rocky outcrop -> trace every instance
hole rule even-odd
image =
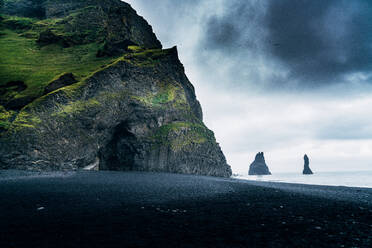
[[[15,95],[20,92],[24,91],[27,87],[24,82],[20,81],[11,81],[4,85],[0,85],[0,106],[4,106],[6,108],[12,110],[18,110],[20,109],[37,98],[34,97],[28,97],[14,98]]]
[[[45,87],[44,94],[45,95],[51,92],[56,90],[73,84],[78,82],[72,73],[65,73],[54,80]]]
[[[55,170],[97,169],[101,170],[144,171],[152,171],[197,174],[227,177],[231,176],[231,170],[212,132],[204,125],[201,107],[195,96],[194,88],[185,75],[184,68],[179,60],[176,47],[163,50],[152,31],[151,27],[131,9],[129,5],[120,1],[77,1],[47,1],[42,5],[47,16],[63,16],[73,10],[79,12],[79,7],[89,3],[94,5],[83,8],[102,9],[108,19],[106,30],[108,35],[119,30],[118,36],[108,37],[106,41],[117,41],[124,46],[128,45],[126,35],[132,43],[122,51],[121,56],[113,57],[111,62],[105,65],[100,65],[97,70],[73,82],[70,72],[45,85],[44,94],[20,109],[14,111],[0,106],[0,169]],[[63,4],[55,8],[58,14],[48,7],[48,3]],[[159,48],[149,50],[150,46]]]
[[[305,153],[304,158],[304,165],[303,174],[306,175],[312,175],[313,173],[309,166],[309,159],[307,155]]]
[[[263,151],[257,154],[254,161],[250,166],[249,171],[249,175],[271,175],[271,171],[270,173],[268,166],[266,164]]]
[[[45,10],[43,7],[43,5],[46,0],[6,0],[2,9],[0,10],[4,13],[10,15],[16,15],[34,18],[45,18]]]
[[[40,33],[39,43],[44,45],[54,43],[60,44],[64,46],[70,46],[92,42],[104,42],[106,50],[99,53],[110,55],[117,54],[128,48],[125,46],[118,48],[119,44],[132,44],[148,48],[161,48],[162,45],[153,32],[151,27],[142,17],[138,16],[135,10],[128,4],[119,0],[15,0],[10,0],[5,2],[3,10],[5,14],[39,18],[42,19],[46,18],[50,19],[55,18],[59,18],[58,22],[50,23],[44,31]]]

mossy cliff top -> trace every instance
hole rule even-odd
[[[151,28],[143,18],[139,17],[129,5],[120,1],[65,1],[59,0],[49,1],[6,0],[2,12],[4,13],[0,22],[0,104],[9,109],[19,109],[41,96],[46,86],[57,77],[65,73],[73,73],[78,81],[83,79],[101,67],[111,63],[119,56],[128,51],[127,46],[139,46],[146,49],[151,48],[161,48],[161,44],[157,39]],[[22,90],[14,88],[14,81],[23,84]],[[53,12],[54,9],[59,9],[60,13]]]
[[[118,0],[89,0],[85,1],[57,0],[32,1],[28,0],[5,0],[0,23],[0,169],[65,170],[88,168],[107,170],[131,170],[158,171],[221,176],[231,176],[231,170],[212,132],[203,124],[201,107],[195,96],[194,88],[185,75],[183,66],[179,60],[176,48],[163,49],[152,30],[151,26],[127,4]]]

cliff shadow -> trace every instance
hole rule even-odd
[[[99,166],[99,170],[130,171],[135,169],[135,159],[138,152],[136,145],[138,143],[137,139],[134,134],[129,131],[129,127],[127,123],[123,122],[118,125],[115,129],[114,133],[109,143],[104,147],[100,149],[99,154],[99,159],[100,161]]]

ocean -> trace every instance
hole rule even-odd
[[[262,176],[253,176],[236,174],[233,176],[234,178],[250,180],[263,181],[276,182],[295,183],[304,184],[321,185],[336,186],[359,187],[372,188],[372,171],[348,171],[344,172],[318,172],[312,175],[303,175],[299,173],[276,173],[272,175]]]

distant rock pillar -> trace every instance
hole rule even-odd
[[[305,153],[304,158],[304,167],[303,174],[305,175],[309,175],[313,174],[313,173],[309,166],[309,159],[307,155]]]
[[[254,161],[250,166],[249,171],[249,175],[271,175],[271,171],[270,173],[268,166],[266,164],[263,151],[257,154]]]

